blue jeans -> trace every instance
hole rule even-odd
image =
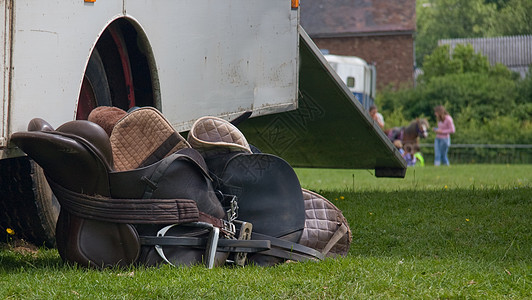
[[[449,161],[447,155],[450,144],[450,137],[447,138],[435,138],[434,145],[434,155],[435,153],[434,164],[435,166],[439,166],[441,164],[449,166]]]

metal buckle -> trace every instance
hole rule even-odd
[[[237,198],[236,196],[232,196],[232,197],[229,204],[230,204],[230,208],[227,211],[227,219],[230,221],[228,222],[233,222],[238,216],[238,211],[239,207],[238,206]]]
[[[237,219],[238,215],[238,208],[237,197],[233,195],[229,201],[229,208],[226,212],[227,216],[227,220],[222,220],[223,228],[222,227],[222,232],[224,232],[228,238],[234,239],[236,234],[236,228],[233,222]]]
[[[230,238],[234,238],[234,237],[236,234],[236,229],[235,225],[231,221],[223,220],[222,219],[223,229],[222,231]]]
[[[251,240],[252,230],[252,223],[246,222],[242,222],[241,225],[238,240]],[[234,256],[234,262],[235,264],[240,266],[244,266],[247,258],[247,253],[237,252]]]

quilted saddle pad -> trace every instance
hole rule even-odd
[[[340,210],[331,202],[319,194],[302,188],[305,205],[305,226],[300,241],[301,244],[319,251],[326,256],[335,256],[339,255],[344,256],[348,253],[352,239],[352,234],[347,221]]]
[[[231,152],[240,152],[251,153],[250,146],[242,132],[235,126],[229,122],[220,118],[209,116],[198,118],[194,124],[188,136],[188,141],[192,147],[200,152],[205,158]]]
[[[181,149],[190,147],[187,141],[173,128],[169,122],[157,109],[150,107],[143,107],[128,114],[118,121],[111,132],[110,140],[112,148],[114,167],[114,171],[126,171],[150,165],[160,160],[168,155]]]

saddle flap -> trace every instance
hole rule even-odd
[[[202,157],[193,148],[186,148],[176,152],[152,165],[146,167],[133,170],[118,172],[113,172],[109,174],[110,178],[112,196],[118,198],[140,198],[167,199],[191,199],[195,201],[199,210],[203,212],[218,218],[223,218],[225,213],[214,191],[211,180]]]
[[[68,261],[77,263],[81,265],[101,268],[111,266],[127,266],[137,261],[140,254],[141,248],[140,242],[137,231],[132,225],[126,224],[111,223],[91,220],[78,217],[62,210],[59,217],[57,225],[57,247],[62,258]]]
[[[299,241],[300,234],[305,224],[305,209],[300,184],[296,174],[287,162],[276,156],[268,154],[239,154],[231,158],[227,163],[221,176],[222,192],[227,194],[236,195],[238,200],[238,219],[253,223],[253,231],[275,237],[281,237],[292,234],[291,238],[295,242]]]

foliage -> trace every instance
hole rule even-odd
[[[423,69],[424,73],[420,79],[429,81],[429,80],[434,77],[450,74],[475,73],[487,73],[491,68],[487,57],[480,53],[476,53],[472,45],[468,44],[466,45],[458,44],[453,50],[451,56],[450,45],[444,45],[436,48],[434,52],[426,57]],[[501,66],[497,65],[494,69],[493,74],[499,76],[510,76],[510,73],[505,73],[501,70]]]
[[[531,111],[532,113],[532,107],[530,107],[531,103],[530,104],[532,97],[532,67],[530,68],[529,68],[527,76],[522,80],[518,81],[517,86],[517,91],[518,97],[517,95],[516,102],[519,104],[528,104],[528,108],[526,109],[530,115]]]
[[[441,39],[476,37],[484,37],[489,31],[496,12],[496,5],[489,3],[485,3],[484,0],[422,0],[416,2],[417,27],[416,48],[416,64],[422,67],[424,57],[432,52],[437,46],[437,41]]]
[[[426,56],[425,63],[423,67],[423,73],[422,78],[427,78],[429,79],[433,77],[440,76],[451,73],[458,73],[460,70],[460,64],[458,60],[454,60],[451,58],[450,47],[449,45],[444,45],[437,48],[431,54]]]
[[[499,8],[500,10],[500,8],[505,6],[510,1],[508,0],[485,0],[485,3],[491,3],[496,5],[498,10]]]
[[[492,36],[501,35],[523,35],[532,34],[532,1],[528,0],[509,0],[501,9],[496,18],[494,18],[493,23]]]
[[[510,79],[491,76],[487,74],[469,73],[466,74],[451,74],[446,76],[434,77],[429,83],[419,85],[416,89],[402,89],[396,92],[392,91],[383,91],[379,96],[378,102],[385,117],[402,110],[405,119],[412,120],[422,115],[430,117],[432,122],[436,121],[433,115],[433,108],[437,105],[443,104],[453,116],[469,110],[469,114],[463,115],[468,121],[472,119],[486,121],[499,115],[512,114],[516,107],[514,100],[516,96],[516,83]],[[402,126],[402,124],[389,124],[395,126]]]
[[[421,116],[429,116],[430,124],[436,124],[432,109],[437,105],[444,105],[454,119],[457,131],[452,137],[453,143],[508,144],[532,144],[532,69],[524,80],[501,64],[490,66],[486,57],[476,53],[470,45],[458,45],[450,55],[448,44],[437,48],[427,57],[424,67],[425,74],[420,77],[418,84],[415,88],[403,88],[397,91],[389,90],[382,91],[378,96],[377,102],[380,106],[388,127],[403,126],[407,123],[392,123],[396,120],[411,120]],[[403,117],[398,117],[397,113],[402,113]]]
[[[426,56],[431,54],[437,46],[438,40],[445,39],[505,36],[532,34],[532,1],[527,0],[416,0],[417,32],[415,48],[416,56],[415,60],[418,67],[424,66]]]

